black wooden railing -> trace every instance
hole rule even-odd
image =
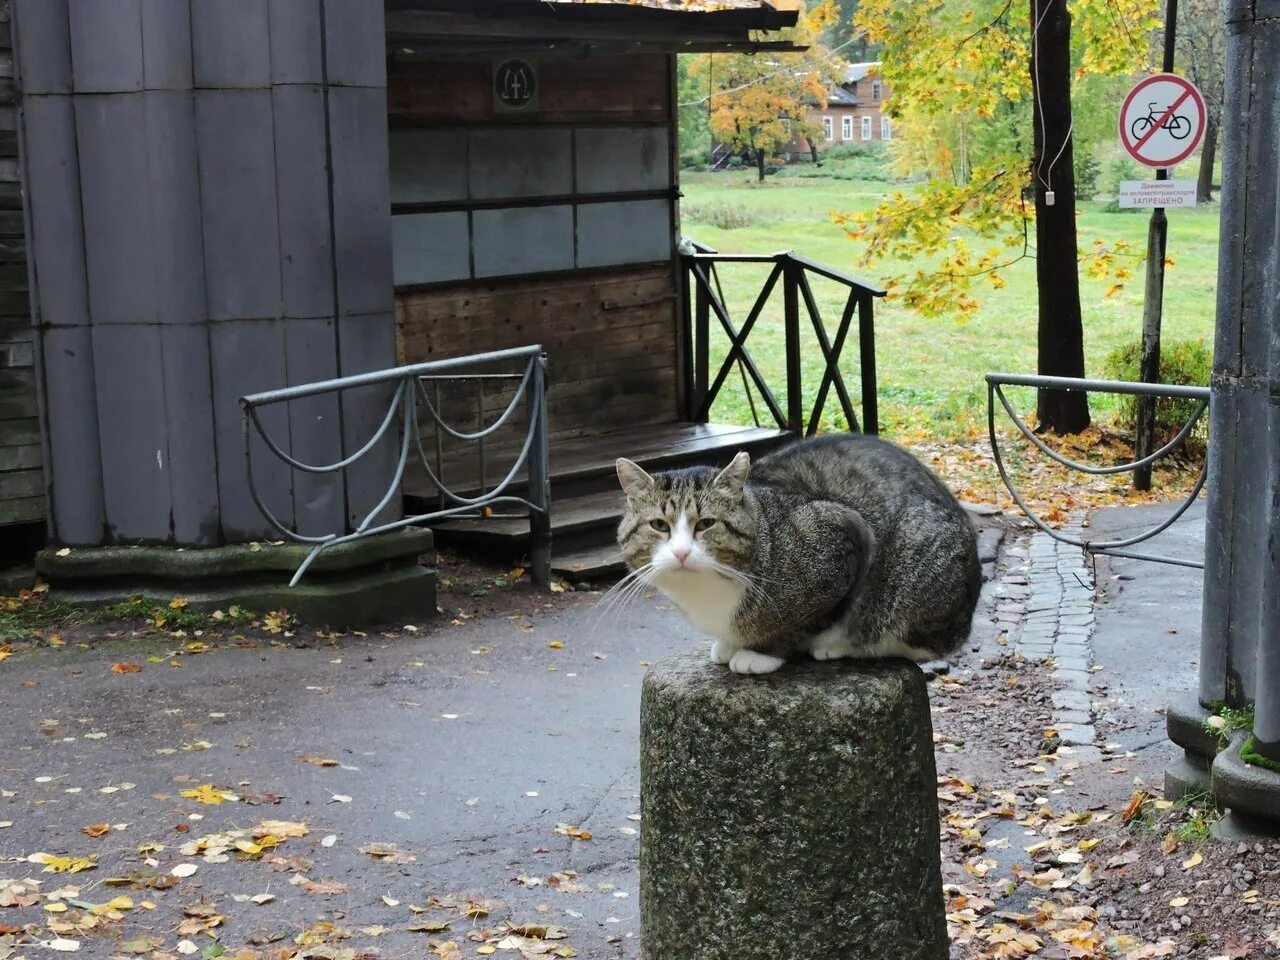
[[[752,385],[779,428],[811,435],[817,433],[830,391],[834,389],[850,431],[878,434],[878,414],[873,301],[887,291],[788,252],[769,255],[723,254],[687,240],[682,257],[685,273],[683,374],[688,418],[695,422],[708,422],[712,405],[735,367],[740,371],[752,410],[756,414]],[[746,344],[778,286],[782,286],[785,347],[785,410],[751,355]],[[732,321],[717,271],[721,264],[774,264],[740,329]],[[813,407],[806,420],[802,378],[802,307],[813,328],[825,366]],[[840,283],[849,291],[834,341],[829,335],[810,282],[810,274]],[[857,313],[862,415],[860,425],[839,363]],[[729,351],[713,379],[710,367],[711,317],[714,313],[729,341]]]

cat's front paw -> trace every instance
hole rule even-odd
[[[737,650],[728,662],[731,671],[740,674],[766,674],[774,672],[784,665],[784,659],[750,650]]]
[[[735,652],[737,652],[738,648],[722,640],[717,640],[712,645],[710,649],[710,658],[713,663],[722,665],[729,664]]]

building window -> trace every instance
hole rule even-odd
[[[891,123],[890,119],[887,117],[881,117],[881,139],[886,141],[892,139]]]
[[[879,102],[881,98],[881,84],[878,82],[873,82],[872,87],[872,98],[874,102]]]
[[[782,118],[781,122],[784,133],[789,137],[792,135],[792,127],[790,118]]]
[[[834,141],[834,127],[833,118],[829,116],[823,116],[822,121],[825,141]]]
[[[842,118],[842,140],[853,140],[853,120],[852,116],[847,115]]]
[[[872,122],[870,117],[866,116],[861,118],[861,140],[868,141],[872,139]]]

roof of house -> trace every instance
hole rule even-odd
[[[568,47],[577,43],[614,49],[656,49],[685,52],[712,50],[803,50],[788,40],[769,39],[761,34],[795,26],[799,15],[798,0],[385,0],[389,36],[395,39],[434,41],[460,54],[479,44],[489,47]]]
[[[844,83],[854,83],[865,78],[870,74],[874,73],[878,73],[878,69],[881,65],[881,61],[868,62],[849,64],[846,68],[844,78]]]
[[[828,95],[828,105],[853,107],[859,105],[860,101],[858,97],[838,85],[833,85],[829,88]]]

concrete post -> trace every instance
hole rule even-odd
[[[766,677],[741,677],[711,663],[701,651],[678,655],[654,665],[644,680],[641,720],[641,943],[647,960],[761,960],[828,957],[846,960],[944,960],[948,955],[940,867],[936,772],[925,678],[917,666],[904,661],[797,663]]]
[[[1280,44],[1280,0],[1232,0],[1228,5],[1227,81],[1224,114],[1236,119],[1224,131],[1221,253],[1215,347],[1203,633],[1198,705],[1174,704],[1168,709],[1170,735],[1185,749],[1190,766],[1203,771],[1211,760],[1214,798],[1232,811],[1224,831],[1280,828],[1280,774],[1242,761],[1243,734],[1213,759],[1220,743],[1197,732],[1215,702],[1255,707],[1256,747],[1263,757],[1280,762],[1280,271]],[[1166,786],[1180,787],[1181,770],[1170,768]]]
[[[51,541],[80,549],[125,544],[211,548],[276,537],[251,500],[242,453],[240,395],[395,365],[386,109],[384,4],[372,0],[13,0],[33,277],[33,312],[39,325]],[[363,462],[337,478],[295,474],[260,447],[254,474],[270,508],[304,534],[342,533],[378,502],[391,478],[393,437],[381,462]],[[386,410],[387,392],[311,398],[265,412],[265,423],[278,442],[304,462],[333,462],[366,442]],[[59,561],[51,555],[42,566],[56,582]]]

